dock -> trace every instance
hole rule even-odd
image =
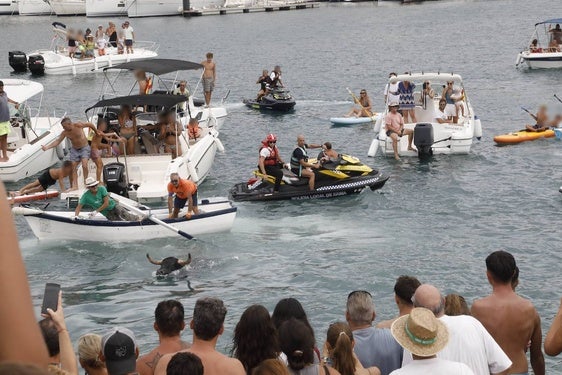
[[[320,2],[281,3],[275,1],[276,5],[271,4],[244,6],[235,6],[197,9],[183,10],[183,16],[188,17],[193,17],[209,15],[218,15],[237,14],[261,12],[286,11],[291,10],[310,9],[320,7]]]

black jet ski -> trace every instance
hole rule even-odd
[[[289,91],[282,87],[278,87],[274,88],[271,88],[269,92],[265,95],[258,101],[254,99],[244,99],[243,103],[250,108],[263,110],[284,111],[289,111],[293,109],[296,103]]]
[[[300,178],[287,169],[283,168],[284,175],[279,192],[273,193],[274,177],[262,174],[259,170],[254,172],[255,177],[246,182],[236,184],[229,192],[231,199],[235,201],[253,201],[292,200],[327,198],[359,193],[368,187],[373,191],[383,187],[390,176],[380,171],[374,170],[360,162],[360,160],[352,156],[341,154],[337,162],[329,162],[323,163],[321,168],[315,170],[315,190],[309,191],[308,178]],[[308,160],[314,164],[315,159]]]

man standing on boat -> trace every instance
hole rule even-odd
[[[124,36],[126,51],[127,54],[134,54],[133,47],[134,40],[135,38],[134,30],[131,25],[130,27],[129,21],[126,21],[123,25]]]
[[[87,189],[81,197],[75,211],[75,216],[79,216],[81,210],[85,205],[95,209],[88,215],[93,218],[98,212],[105,216],[108,220],[115,221],[135,221],[140,219],[137,216],[130,213],[112,199],[104,186],[99,186],[99,182],[91,177],[87,177],[85,185]]]
[[[168,194],[168,205],[170,218],[178,218],[179,211],[185,207],[186,203],[188,204],[188,211],[186,215],[187,220],[191,218],[191,211],[195,214],[199,213],[197,205],[197,185],[193,182],[189,180],[180,178],[179,173],[172,173],[170,176],[170,181],[167,186]]]
[[[210,106],[212,92],[214,88],[216,77],[216,65],[213,59],[214,55],[210,51],[206,55],[206,60],[201,63],[204,68],[203,75],[202,79],[205,99],[206,106]]]
[[[67,116],[61,120],[61,124],[64,130],[56,140],[47,145],[42,146],[43,152],[56,147],[66,138],[70,139],[71,145],[69,160],[73,162],[73,169],[71,189],[76,191],[78,188],[77,175],[77,166],[81,161],[84,179],[86,182],[88,175],[88,160],[90,159],[91,151],[88,141],[83,130],[85,128],[89,128],[97,134],[101,136],[104,134],[91,123],[73,123]]]
[[[8,103],[13,103],[16,109],[20,108],[18,103],[8,98],[7,93],[3,90],[4,85],[2,81],[0,81],[0,150],[2,153],[0,156],[0,162],[7,162],[9,158],[7,152],[7,138],[10,131],[10,113]]]

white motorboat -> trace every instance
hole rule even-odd
[[[53,241],[69,240],[74,241],[111,242],[117,243],[145,241],[160,238],[179,237],[175,231],[181,231],[191,236],[231,231],[237,210],[226,198],[201,199],[198,205],[200,212],[189,219],[185,219],[185,211],[180,213],[179,219],[168,219],[168,209],[150,209],[146,207],[139,207],[140,213],[145,212],[137,221],[110,221],[99,213],[92,217],[86,216],[76,218],[73,211],[46,211],[34,208],[24,207],[13,207],[12,212],[16,215],[23,215],[38,240]],[[165,224],[158,224],[150,219],[155,219]],[[118,200],[124,205],[124,198]],[[126,205],[131,206],[132,202]]]
[[[126,4],[126,0],[86,0],[86,17],[99,17],[122,16],[127,16]]]
[[[110,127],[114,126],[117,118],[115,114],[121,105],[145,107],[148,111],[141,111],[136,114],[137,127],[144,130],[139,131],[139,149],[137,153],[130,155],[103,157],[104,168],[103,179],[110,191],[121,194],[126,194],[131,198],[142,203],[161,203],[167,199],[167,186],[170,174],[177,173],[183,178],[187,178],[198,184],[202,183],[208,175],[213,164],[217,150],[223,151],[224,147],[218,138],[218,131],[212,127],[201,126],[200,136],[196,139],[190,139],[187,126],[176,139],[176,147],[180,147],[183,152],[174,159],[170,153],[165,153],[155,137],[147,130],[145,126],[157,123],[157,112],[162,109],[170,109],[182,102],[182,97],[177,95],[161,94],[135,95],[102,100],[86,111],[96,109],[97,113],[89,118],[95,123],[99,115],[109,120]],[[83,170],[78,168],[78,184],[79,190],[61,195],[61,199],[70,199],[78,197],[83,189]],[[90,160],[88,173],[92,176],[96,174],[96,165]],[[108,175],[112,176],[110,181]]]
[[[414,130],[413,143],[417,148],[417,152],[408,150],[408,136],[403,136],[398,143],[398,152],[400,156],[416,156],[423,157],[435,154],[469,154],[475,136],[478,140],[482,135],[482,129],[480,121],[474,112],[464,88],[461,76],[457,74],[435,73],[411,73],[389,78],[389,83],[395,83],[401,81],[409,81],[417,86],[414,92],[416,123],[405,123],[404,128]],[[436,119],[436,113],[441,95],[441,88],[449,81],[453,81],[455,89],[463,93],[459,100],[459,113],[461,105],[465,115],[460,114],[457,123],[439,123]],[[376,122],[374,128],[376,135],[372,142],[368,152],[368,156],[374,157],[379,149],[385,155],[394,155],[391,137],[387,136],[384,120],[388,111],[388,106],[382,116]],[[434,98],[423,97],[421,88],[427,80],[436,88]]]
[[[44,0],[18,0],[18,9],[20,15],[48,15],[54,12],[53,11],[48,1]]]
[[[516,59],[516,67],[522,66],[523,64],[527,65],[529,69],[554,68],[562,68],[562,18],[551,19],[536,23],[535,28],[527,47],[523,51],[519,53]]]
[[[0,163],[0,180],[13,182],[34,175],[43,170],[50,167],[63,158],[64,152],[62,146],[44,151],[41,147],[48,144],[57,138],[63,130],[58,117],[40,117],[43,88],[42,84],[26,80],[16,79],[2,79],[5,91],[10,99],[20,103],[19,111],[10,105],[10,109],[13,115],[11,122],[12,126],[8,135],[8,151],[9,161]]]
[[[182,0],[126,0],[126,6],[128,17],[132,18],[143,17],[166,16],[178,16],[182,14],[183,9]]]
[[[13,15],[18,14],[18,1],[16,0],[0,0],[0,15]]]
[[[104,68],[132,61],[149,59],[157,57],[158,46],[153,42],[136,41],[134,48],[134,53],[119,53],[118,48],[107,46],[104,55],[100,55],[97,49],[94,50],[94,57],[81,59],[77,57],[69,57],[68,49],[66,39],[66,26],[56,21],[53,25],[54,37],[50,48],[45,50],[38,50],[27,54],[27,66],[19,61],[17,65],[10,64],[15,71],[24,71],[28,68],[32,73],[37,75],[46,74],[56,75],[73,74],[73,75],[97,72]]]
[[[86,15],[86,0],[49,0],[50,5],[57,16],[71,16]]]

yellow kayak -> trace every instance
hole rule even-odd
[[[535,140],[541,138],[550,138],[555,136],[555,132],[549,128],[548,130],[540,132],[531,132],[524,130],[496,136],[494,138],[494,142],[501,145],[514,144],[520,143],[526,141],[530,141]]]

